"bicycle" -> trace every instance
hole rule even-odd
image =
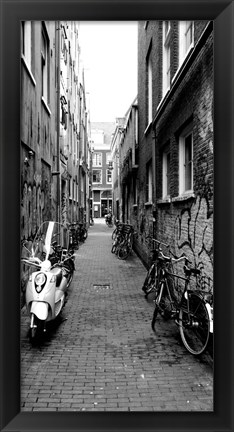
[[[158,313],[166,320],[172,318],[179,327],[180,336],[185,347],[191,354],[198,356],[204,352],[208,343],[210,332],[210,325],[211,319],[206,302],[205,296],[200,289],[193,290],[189,289],[191,276],[198,276],[201,270],[194,268],[189,268],[187,263],[191,264],[187,257],[183,256],[177,259],[165,256],[160,252],[161,259],[164,263],[161,273],[158,292],[155,301],[155,307],[151,325],[152,328],[155,332],[155,326]],[[173,262],[178,262],[185,259],[184,272],[184,276],[178,275],[168,269]],[[174,277],[184,281],[184,286],[181,294],[177,300],[174,290]]]
[[[133,238],[134,230],[132,225],[124,223],[118,223],[118,224],[112,234],[113,242],[111,252],[116,254],[119,259],[126,259],[131,252],[133,247]]]
[[[86,228],[86,223],[80,222],[78,224],[79,228],[78,229],[78,237],[80,242],[84,242],[87,238],[88,236],[88,232]]]
[[[120,242],[118,246],[117,253],[118,258],[122,260],[126,259],[132,251],[133,245],[133,238],[134,230],[132,226],[130,225],[129,225],[126,232],[126,228],[124,233],[124,230],[123,232],[124,238]]]
[[[69,224],[69,248],[73,248],[74,250],[78,250],[79,248],[79,232],[78,223],[76,222],[72,222],[74,223]]]
[[[152,238],[152,242],[156,244],[156,247],[153,248],[151,252],[152,254],[152,261],[153,261],[147,273],[142,287],[142,292],[143,290],[145,294],[145,298],[147,298],[150,293],[154,292],[155,294],[157,293],[159,276],[160,272],[161,260],[159,259],[159,255],[162,250],[161,245],[165,246],[167,249],[170,246],[162,242]]]

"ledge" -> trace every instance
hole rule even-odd
[[[147,202],[143,205],[145,205],[145,207],[149,207],[153,205],[153,202]]]
[[[164,198],[157,200],[157,204],[168,204],[172,202],[170,201],[172,201],[170,197],[165,197],[167,198]]]
[[[145,136],[146,135],[150,132],[152,124],[152,121],[151,121],[146,128],[144,132]]]
[[[35,87],[36,85],[36,81],[29,67],[24,55],[22,53],[21,58],[22,62],[32,82]]]
[[[42,95],[41,100],[48,114],[51,116],[51,112],[49,107],[43,96]]]
[[[195,194],[191,192],[191,193],[186,194],[182,195],[172,198],[172,200],[170,201],[174,202],[178,202],[185,201],[190,199],[194,199],[196,196]]]

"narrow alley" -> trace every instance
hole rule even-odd
[[[111,251],[113,228],[108,228],[103,219],[95,219],[95,225],[89,228],[88,237],[76,253],[74,278],[69,290],[68,299],[58,323],[49,326],[44,338],[39,344],[31,346],[27,334],[30,320],[24,307],[22,311],[21,334],[21,411],[28,411],[213,411],[213,378],[212,359],[209,352],[197,358],[188,353],[181,342],[178,329],[174,322],[166,322],[159,319],[156,335],[151,329],[151,321],[154,305],[152,299],[146,300],[141,288],[147,271],[134,252],[124,261],[119,260]]]

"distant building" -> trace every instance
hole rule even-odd
[[[115,123],[109,122],[91,122],[91,137],[92,159],[92,190],[90,204],[93,217],[97,218],[104,217],[106,213],[110,210],[112,211],[112,170],[110,169],[111,155],[110,147],[112,135],[115,129]]]
[[[116,119],[116,127],[112,138],[111,147],[113,174],[112,184],[113,190],[113,212],[116,218],[126,223],[133,223],[137,203],[138,191],[137,175],[138,161],[138,114],[137,97],[135,99],[127,112],[123,118]]]

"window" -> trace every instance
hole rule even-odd
[[[148,203],[152,203],[152,161],[151,161],[147,164],[146,169],[146,202]]]
[[[42,96],[44,100],[48,103],[49,103],[49,41],[45,28],[44,24],[42,27],[41,42],[41,63],[42,83]]]
[[[93,153],[93,166],[95,167],[102,166],[102,153]]]
[[[170,196],[170,152],[168,151],[163,153],[162,164],[163,162],[162,172],[163,176],[162,189],[162,197],[165,198],[169,196]]]
[[[147,116],[148,126],[152,121],[152,103],[153,99],[152,92],[152,64],[151,53],[149,53],[147,59],[147,99],[148,103],[147,104]]]
[[[106,164],[109,164],[109,162],[112,162],[111,153],[106,153]]]
[[[106,175],[106,182],[108,183],[112,183],[112,171],[108,169],[107,168]]]
[[[32,30],[31,25],[31,21],[23,21],[22,24],[22,52],[29,67],[31,70],[31,32]]]
[[[162,79],[163,87],[162,92],[164,96],[169,88],[170,88],[170,21],[163,21],[163,51],[162,49],[163,55],[163,81]]]
[[[21,47],[24,60],[27,66],[31,72],[35,72],[33,70],[34,65],[33,64],[33,48],[32,50],[33,44],[33,23],[30,21],[22,21],[21,25],[21,29],[22,33],[21,32],[22,37],[21,42]]]
[[[193,136],[192,132],[191,127],[186,129],[184,133],[180,136],[179,141],[179,194],[181,195],[185,193],[193,191]]]
[[[101,183],[102,181],[102,171],[100,170],[93,170],[93,183]]]
[[[190,50],[193,46],[194,42],[194,25],[193,21],[179,21],[179,66],[182,64],[185,58]]]

